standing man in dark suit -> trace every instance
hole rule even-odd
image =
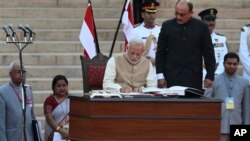
[[[190,87],[198,89],[202,89],[202,79],[203,57],[206,66],[207,74],[204,81],[204,86],[207,88],[212,86],[214,78],[215,66],[215,60],[214,51],[212,47],[212,43],[209,31],[207,24],[199,20],[192,17],[193,13],[193,5],[190,1],[186,0],[178,0],[175,7],[175,18],[165,21],[162,25],[161,31],[158,40],[158,45],[156,55],[156,68],[158,80],[158,87],[170,87],[176,85]]]

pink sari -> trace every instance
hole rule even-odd
[[[69,122],[69,116],[68,118],[69,108],[70,102],[68,98],[66,98],[60,103],[58,103],[53,95],[52,95],[47,98],[46,99],[44,103],[44,113],[48,113],[50,111],[46,110],[45,110],[47,106],[52,107],[52,111],[51,112],[53,119],[55,119],[57,121],[58,125],[62,127],[68,124]],[[52,141],[54,133],[54,131],[46,121],[45,126],[45,137],[46,141]]]

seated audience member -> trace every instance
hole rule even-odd
[[[249,95],[250,97],[249,89],[249,85],[248,80],[242,77],[237,74],[236,73],[239,63],[239,56],[235,53],[227,53],[224,57],[224,72],[216,76],[213,84],[212,87],[205,90],[205,96],[215,98],[221,99],[223,102],[222,101],[221,118],[221,141],[229,141],[230,125],[237,124],[249,124],[249,117],[250,119],[249,110],[250,104]]]
[[[155,74],[156,75],[153,70],[153,66],[149,60],[142,56],[144,49],[144,44],[142,40],[138,38],[134,38],[128,42],[128,49],[126,53],[110,58],[107,64],[104,76],[103,84],[103,88],[106,89],[112,89],[118,91],[127,93],[132,92],[142,92],[142,88],[145,87],[157,87],[157,82],[155,78]]]
[[[22,119],[23,115],[22,100],[23,102],[22,95],[22,83],[24,83],[26,75],[26,71],[24,65],[22,70],[23,72],[21,76],[21,71],[20,62],[18,61],[14,61],[10,63],[9,69],[9,73],[10,81],[0,87],[0,137],[0,141],[18,141],[22,140],[23,136],[23,128]],[[25,87],[26,93],[26,105],[25,103],[26,109],[26,122],[25,126],[26,136],[26,141],[32,141],[34,140],[34,136],[32,128],[32,119],[35,119],[35,115],[33,109],[34,104],[33,101],[33,96],[32,91],[30,87]]]
[[[62,138],[67,139],[69,138],[67,127],[69,122],[69,114],[68,116],[70,103],[68,96],[68,81],[66,77],[62,75],[58,75],[56,76],[55,76],[52,82],[52,86],[53,94],[47,97],[44,103],[44,113],[46,121],[45,126],[45,140],[48,141],[52,141],[55,132],[59,133],[62,137]]]

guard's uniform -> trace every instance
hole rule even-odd
[[[239,54],[240,60],[243,66],[243,77],[247,78],[249,81],[250,84],[250,24],[247,25],[242,28],[240,39],[240,43]]]
[[[224,36],[217,33],[213,32],[211,35],[213,45],[215,54],[216,63],[217,67],[215,73],[215,74],[219,74],[223,72],[224,70],[224,64],[223,66],[224,58],[225,54],[228,53],[227,42],[227,38]]]
[[[135,35],[142,39],[144,43],[146,49],[147,49],[146,44],[147,40],[150,38],[152,39],[150,45],[149,49],[148,47],[148,53],[144,56],[148,56],[154,59],[155,59],[155,55],[156,51],[157,42],[161,27],[159,25],[155,25],[155,27],[153,28],[146,28],[144,25],[144,23],[141,23],[141,24],[135,27],[133,33],[134,31],[134,35]]]
[[[218,10],[214,8],[210,8],[202,11],[198,14],[201,18],[201,20],[206,21],[208,25],[210,30],[210,34],[212,31],[211,37],[214,50],[215,57],[216,61],[216,66],[215,75],[220,74],[223,72],[224,72],[224,65],[223,65],[225,53],[226,54],[228,53],[227,42],[227,38],[224,36],[214,32],[213,31],[215,27],[215,22],[217,17],[216,16],[218,12]],[[205,79],[206,71],[204,67],[203,70],[203,80]]]
[[[220,34],[213,32],[211,35],[212,43],[214,48],[216,63],[216,68],[215,75],[220,74],[223,72],[224,72],[224,64],[223,66],[224,58],[225,54],[228,53],[227,42],[227,38],[224,36]],[[203,69],[203,81],[205,78],[206,74],[206,70],[204,67]]]

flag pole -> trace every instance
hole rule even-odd
[[[114,47],[117,37],[118,33],[122,20],[123,15],[125,10],[125,5],[126,7],[127,0],[125,0],[121,14],[118,25],[116,29],[115,35],[113,41],[111,48],[110,54],[109,55],[109,59],[112,55]]]
[[[95,40],[96,48],[96,53],[99,54],[100,52],[100,50],[98,40],[96,29],[95,20],[94,19],[93,10],[91,7],[91,13],[93,18],[94,32],[95,36],[94,34],[95,39],[93,40]],[[89,1],[87,2],[91,4],[92,7],[92,5],[91,0],[87,0]]]

